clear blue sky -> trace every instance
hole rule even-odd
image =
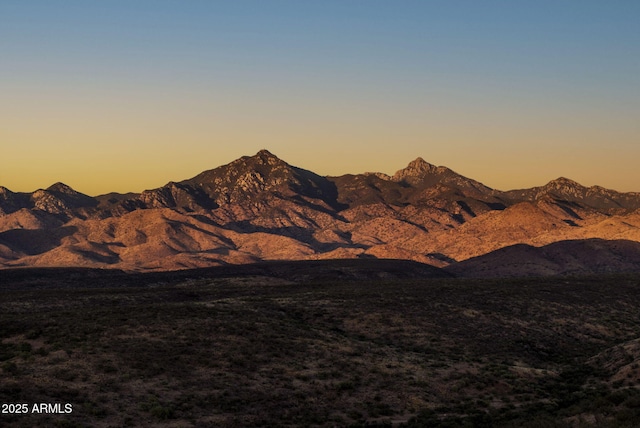
[[[60,180],[85,193],[137,191],[184,179],[265,147],[292,164],[324,174],[372,171],[393,172],[419,156],[501,189],[540,185],[562,174],[586,184],[640,192],[640,1],[268,1],[0,1],[0,184],[15,191],[31,191]]]

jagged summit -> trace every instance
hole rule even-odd
[[[263,160],[274,159],[280,160],[279,158],[266,149],[261,149],[252,157],[257,158],[259,158]]]
[[[560,201],[566,203],[577,204],[581,206],[610,213],[622,212],[626,210],[634,210],[640,208],[640,193],[621,193],[614,190],[604,188],[600,186],[595,186],[587,187],[573,180],[563,177],[559,177],[542,186],[525,189],[502,192],[502,194],[505,198],[517,201],[541,201],[545,200],[550,201]]]
[[[56,183],[50,186],[45,190],[49,192],[54,192],[66,194],[79,194],[79,192],[78,192],[69,186],[61,182],[56,182]]]
[[[31,194],[31,199],[34,207],[43,211],[51,213],[60,214],[66,211],[86,207],[93,207],[97,205],[97,201],[91,197],[76,191],[69,186],[61,182],[57,182],[46,189],[39,189]]]
[[[437,166],[425,161],[423,158],[419,157],[408,164],[408,166],[396,172],[391,178],[394,182],[405,183],[418,188],[429,188],[439,186],[442,188],[456,189],[465,193],[465,194],[478,196],[483,195],[488,196],[494,191],[481,183],[463,176],[448,168],[443,166]]]
[[[428,175],[442,173],[446,168],[436,166],[427,162],[423,158],[419,157],[414,160],[408,164],[408,166],[402,169],[397,171],[392,177],[394,181],[400,181],[404,179],[415,177],[416,178],[420,178]]]
[[[312,172],[292,166],[264,148],[252,156],[244,156],[230,163],[214,169],[206,171],[181,183],[201,190],[218,205],[222,205],[245,202],[258,197],[269,197],[275,195],[291,197],[295,195],[323,199],[328,203],[335,200],[335,192],[330,192],[330,185],[327,179]]]
[[[266,149],[262,149],[252,156],[243,156],[230,164],[245,164],[250,166],[265,165],[288,165],[287,163]]]
[[[577,182],[564,177],[559,177],[559,178],[552,180],[545,185],[541,187],[536,198],[539,199],[548,195],[561,197],[565,198],[570,197],[578,198],[588,189]]]
[[[266,149],[262,149],[253,156],[246,158],[246,164],[250,167],[259,168],[263,167],[272,168],[276,167],[285,168],[291,168],[291,166],[286,162],[270,152]]]
[[[435,167],[435,165],[431,164],[423,159],[422,157],[418,157],[412,161],[408,164],[407,169],[413,168],[420,169],[425,169],[423,168],[431,169]]]
[[[228,164],[209,170],[205,171],[190,179],[183,182],[188,184],[206,187],[209,188],[213,185],[220,187],[233,187],[237,182],[256,181],[263,182],[272,178],[277,178],[279,182],[293,173],[294,168],[267,150],[263,149],[252,156],[244,156]]]
[[[559,177],[549,182],[543,187],[548,188],[563,188],[570,187],[583,188],[584,186],[573,180],[569,179],[565,177]]]
[[[75,265],[120,267],[128,269],[174,269],[228,263],[245,263],[262,260],[372,257],[410,259],[440,266],[513,244],[539,244],[556,240],[595,237],[640,240],[640,193],[620,193],[595,186],[587,187],[562,177],[535,188],[504,192],[491,189],[446,167],[433,165],[419,157],[391,176],[379,173],[349,174],[336,177],[324,177],[286,162],[264,148],[251,156],[245,156],[184,181],[170,181],[166,185],[139,193],[109,194],[94,198],[83,195],[62,182],[31,193],[14,192],[0,187],[0,266],[36,266]]]

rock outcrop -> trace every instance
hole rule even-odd
[[[540,187],[505,192],[493,189],[442,166],[436,166],[418,158],[392,176],[381,173],[348,174],[338,177],[324,177],[289,164],[265,149],[252,156],[245,156],[226,165],[200,173],[192,178],[139,193],[102,195],[94,198],[80,193],[61,183],[30,193],[16,193],[0,186],[0,267],[63,265],[109,267],[136,270],[163,270],[278,259],[377,258],[409,259],[442,267],[518,244],[539,247],[562,241],[595,239],[640,242],[640,193],[622,193],[596,186],[588,188],[563,177]]]

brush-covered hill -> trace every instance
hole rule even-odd
[[[457,276],[472,277],[533,277],[557,275],[578,275],[640,272],[640,242],[624,240],[585,239],[587,240],[571,240],[555,242],[541,247],[536,247],[524,244],[518,244],[507,247],[448,266],[445,270]]]

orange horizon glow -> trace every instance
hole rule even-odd
[[[464,2],[465,7],[427,2],[369,2],[366,9],[354,2],[256,2],[250,7],[232,2],[134,2],[60,4],[38,1],[4,3],[0,8],[4,18],[0,33],[3,58],[0,79],[0,185],[17,192],[31,192],[60,181],[87,195],[136,192],[189,178],[265,148],[291,164],[326,176],[374,171],[392,174],[418,156],[500,190],[540,186],[562,175],[587,186],[598,185],[619,191],[640,191],[640,120],[640,32],[635,19],[640,13],[640,2],[609,5],[585,0],[580,6],[543,1],[528,5]]]

